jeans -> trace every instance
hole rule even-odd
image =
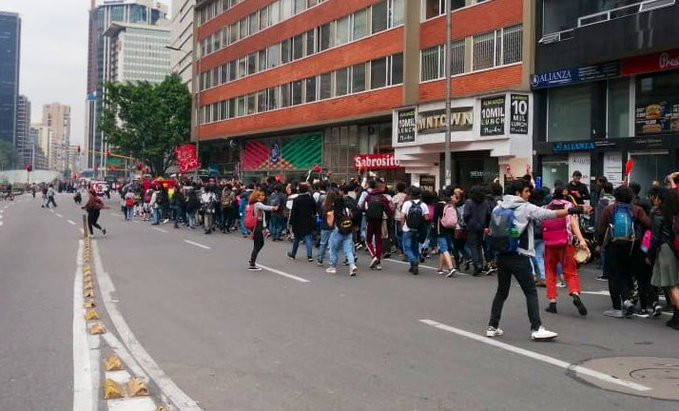
[[[497,260],[498,270],[498,287],[492,305],[489,326],[498,328],[504,303],[508,296],[511,283],[511,277],[514,276],[518,282],[525,296],[528,311],[528,315],[531,325],[531,330],[538,330],[541,325],[541,321],[539,313],[539,305],[537,291],[530,264],[530,257],[517,254],[505,254],[498,256]]]
[[[470,247],[471,252],[471,256],[474,268],[477,271],[482,269],[484,264],[482,245],[483,247],[483,231],[478,231],[478,232],[469,230],[468,233],[467,245]]]
[[[57,207],[54,196],[50,196],[49,195],[46,205],[48,209],[51,202],[55,208],[56,207]]]
[[[253,235],[253,249],[251,255],[250,262],[249,260],[250,266],[255,266],[256,260],[259,253],[264,246],[263,225],[263,221],[258,221],[255,229]]]
[[[333,267],[337,267],[340,247],[342,247],[346,258],[351,268],[355,265],[353,237],[352,233],[343,234],[336,228],[331,234],[329,239],[330,245],[330,265]]]
[[[439,250],[441,254],[449,253],[450,254],[451,253],[453,249],[452,240],[452,236],[447,234],[443,234],[443,235],[437,237],[437,243]]]
[[[160,215],[160,208],[152,208],[152,224],[155,225],[159,224],[161,216]]]
[[[376,258],[380,261],[383,254],[382,227],[382,220],[369,220],[367,223],[367,228],[366,245],[372,257]]]
[[[320,235],[320,245],[317,257],[318,263],[322,263],[328,250],[329,246],[329,241],[333,230],[321,230]]]
[[[134,207],[125,207],[125,216],[126,220],[132,220],[133,217]]]
[[[186,214],[189,226],[190,227],[192,228],[195,227],[196,221],[196,215],[195,211],[187,211]]]
[[[402,252],[403,252],[403,239],[402,222],[400,221],[394,221],[394,228],[397,244],[398,249]]]
[[[270,226],[271,236],[273,240],[280,240],[285,227],[285,218],[283,214],[277,213],[272,213],[271,215]]]
[[[307,256],[308,258],[312,258],[313,242],[313,237],[311,233],[301,236],[295,236],[292,247],[291,253],[294,258],[297,253],[300,241],[304,241],[306,246]]]
[[[417,265],[419,262],[419,235],[417,231],[411,231],[403,232],[403,244],[404,252],[407,258],[411,265]]]
[[[535,239],[534,246],[536,256],[534,260],[534,270],[533,272],[534,276],[538,277],[542,280],[545,280],[545,245],[543,239]]]

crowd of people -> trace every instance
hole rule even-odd
[[[120,187],[120,208],[126,220],[140,218],[154,225],[172,223],[175,228],[203,229],[206,236],[217,232],[236,233],[252,240],[252,250],[247,268],[258,272],[257,258],[266,240],[292,242],[286,258],[298,260],[299,245],[303,243],[302,257],[335,275],[342,260],[352,277],[359,273],[356,263],[360,249],[367,251],[370,270],[381,270],[383,259],[398,258],[408,262],[409,274],[419,275],[419,265],[429,258],[437,260],[438,274],[446,278],[454,278],[462,271],[476,276],[497,274],[498,283],[486,335],[493,338],[504,333],[499,327],[503,303],[507,299],[512,276],[518,281],[526,297],[532,340],[552,340],[557,334],[545,329],[541,323],[537,287],[545,287],[548,303],[544,311],[557,315],[557,287],[566,287],[575,309],[582,316],[589,314],[581,295],[582,290],[578,267],[591,259],[603,271],[598,280],[608,281],[611,306],[603,315],[617,318],[632,317],[650,318],[659,316],[664,308],[659,297],[663,294],[674,314],[667,325],[679,330],[679,202],[678,195],[679,173],[672,174],[664,184],[655,182],[645,188],[645,196],[640,196],[642,186],[625,182],[616,188],[603,177],[595,180],[591,190],[581,181],[582,175],[576,171],[568,183],[556,181],[553,188],[536,187],[531,174],[506,182],[504,187],[496,180],[489,184],[471,187],[467,193],[460,187],[446,187],[437,193],[399,183],[392,188],[379,178],[367,177],[340,184],[329,181],[309,181],[282,183],[273,178],[246,184],[235,180],[173,181],[169,188],[159,182],[145,188],[139,180]],[[93,192],[84,208],[94,217],[90,233],[102,206]]]

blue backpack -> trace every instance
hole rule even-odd
[[[616,241],[617,240],[634,241],[636,238],[634,219],[631,210],[631,204],[616,204],[614,210],[612,226],[612,240]]]
[[[491,214],[491,219],[489,227],[490,231],[490,246],[492,250],[500,254],[515,253],[519,246],[519,234],[516,225],[514,209],[508,208],[496,207]]]

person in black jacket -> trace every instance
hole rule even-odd
[[[290,217],[290,223],[294,236],[292,251],[287,253],[288,258],[295,259],[300,241],[304,241],[306,246],[307,258],[309,262],[313,262],[312,249],[313,251],[313,238],[312,234],[315,228],[317,208],[316,203],[309,192],[309,186],[301,183],[298,190],[299,194],[293,201]]]
[[[590,200],[589,190],[586,184],[581,183],[582,174],[579,170],[574,171],[572,176],[572,180],[567,186],[570,195],[573,196],[577,204],[575,205],[583,205],[585,200]]]
[[[483,244],[484,232],[489,226],[491,214],[492,210],[485,198],[485,192],[482,186],[473,186],[470,191],[470,197],[467,201],[464,210],[463,218],[467,229],[467,241],[470,247],[471,251],[473,266],[473,275],[476,276],[480,275],[484,266],[483,249]]]

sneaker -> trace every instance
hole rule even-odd
[[[262,271],[262,268],[254,265],[250,265],[248,268],[249,271]]]
[[[369,266],[370,269],[374,269],[377,264],[379,263],[379,259],[377,257],[373,257]]]
[[[102,228],[102,233],[105,237],[107,233],[107,230],[104,228],[103,230]]]
[[[546,282],[544,280],[540,279],[538,280],[536,280],[536,286],[539,287],[544,287],[542,288],[546,287]]]
[[[598,281],[608,281],[608,277],[604,275],[602,275],[595,278]]]
[[[491,267],[493,268],[489,268],[486,272],[485,270],[485,275],[488,276],[495,274],[497,272],[497,268]]]
[[[581,316],[586,316],[588,312],[586,308],[578,295],[573,295],[573,304],[576,306],[578,311]]]
[[[440,268],[437,272],[438,275],[443,275],[444,273],[445,272],[441,269]]]
[[[419,273],[418,265],[413,265],[411,271],[412,274],[414,275],[418,275]]]
[[[556,285],[557,288],[566,288],[566,284],[562,281],[558,281]]]
[[[650,318],[650,314],[648,310],[646,309],[642,309],[635,313],[634,312],[634,316],[640,318]]]
[[[308,257],[308,262],[310,262],[310,263],[314,261],[312,257]]]
[[[455,268],[453,268],[447,273],[446,278],[453,278],[457,277],[458,273],[458,270]],[[500,331],[501,333],[501,330]]]
[[[350,276],[356,276],[358,272],[358,267],[354,265],[350,267]]]
[[[488,326],[488,328],[486,330],[486,336],[490,338],[502,336],[503,335],[503,331],[502,329],[490,326]]]
[[[378,263],[375,267],[375,270],[380,271],[382,270],[382,266],[379,264]]]
[[[558,335],[557,333],[550,331],[546,330],[543,326],[540,326],[540,328],[531,332],[531,339],[535,341],[550,341],[557,337]]]
[[[550,302],[548,306],[545,310],[547,312],[553,313],[556,314],[557,312],[557,307],[556,302]]]
[[[623,314],[622,310],[611,309],[604,312],[603,315],[606,316],[614,318],[624,318],[624,314]]]
[[[295,256],[293,256],[290,252],[286,252],[286,254],[287,258],[291,260],[295,260]]]
[[[626,317],[631,316],[634,314],[635,310],[635,304],[631,301],[626,299],[623,303],[623,313]]]
[[[348,260],[344,260],[343,265],[345,266],[349,266],[349,264]]]
[[[660,304],[656,303],[655,303],[653,307],[653,310],[652,317],[656,318],[660,316],[662,313],[662,307]]]
[[[319,260],[317,260],[317,266],[322,267],[323,265],[323,261]]]
[[[334,267],[331,266],[326,269],[326,273],[331,274],[335,274],[337,272],[335,267]]]

